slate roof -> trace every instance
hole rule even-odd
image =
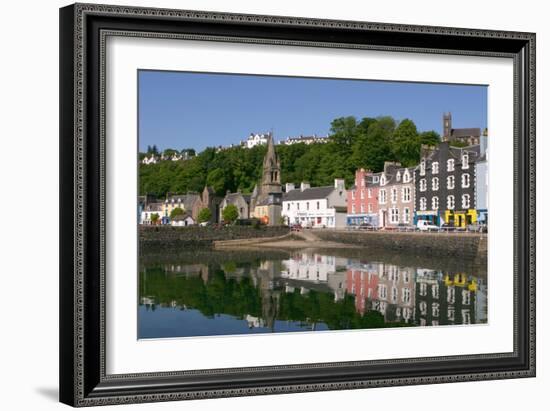
[[[309,200],[320,199],[328,197],[332,192],[332,191],[336,189],[332,186],[327,186],[323,187],[315,187],[304,189],[303,191],[299,189],[295,189],[283,194],[283,201],[294,201]]]
[[[451,129],[451,137],[468,137],[473,136],[477,137],[481,136],[481,129],[479,128],[457,128],[455,129]]]
[[[180,214],[172,218],[172,221],[182,221],[188,218],[189,217],[193,218],[192,217],[190,213],[185,212],[182,214]]]

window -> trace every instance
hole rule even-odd
[[[287,210],[291,210],[290,209],[291,204],[289,203],[287,203]]]
[[[470,312],[469,310],[462,310],[462,319],[463,319],[462,323],[465,324],[469,324],[471,323],[471,319]]]
[[[453,308],[449,308],[447,311],[447,319],[450,321],[454,321],[455,317],[455,310]]]
[[[399,209],[395,208],[392,208],[390,211],[390,222],[393,224],[397,224],[399,221]]]
[[[410,279],[410,276],[409,271],[403,271],[403,280],[405,283],[409,283]]]
[[[420,169],[419,173],[421,176],[425,175],[426,164],[425,160],[422,160],[420,164]]]
[[[468,169],[469,167],[469,162],[468,153],[464,153],[462,156],[462,169]]]
[[[463,173],[462,176],[461,180],[462,188],[469,188],[470,186],[470,175],[467,173]]]
[[[450,195],[448,196],[447,197],[447,209],[452,210],[455,208],[455,200],[454,195]]]
[[[455,168],[454,159],[448,159],[447,162],[447,171],[450,172],[454,171]]]
[[[455,288],[454,286],[450,286],[447,290],[447,302],[451,304],[454,304],[455,302]]]
[[[320,203],[318,200],[316,203],[316,207],[319,211],[320,207]]]
[[[419,308],[421,315],[427,315],[427,303],[425,301],[421,301],[419,305]]]
[[[439,198],[437,197],[432,197],[432,210],[438,210],[439,206]]]
[[[401,179],[401,174],[399,171],[396,175],[396,181],[398,181],[398,183]]]
[[[382,284],[379,284],[378,287],[378,292],[379,298],[385,300],[387,297],[387,289],[386,285]]]
[[[409,187],[403,187],[402,190],[402,201],[405,202],[410,202],[411,200],[411,188]]]
[[[427,294],[427,284],[425,283],[420,283],[419,292],[420,296],[426,296]]]
[[[468,194],[463,194],[462,197],[462,209],[469,209],[470,207],[470,195]]]
[[[355,204],[352,204],[352,214],[355,214],[356,213],[356,209]]]
[[[297,210],[300,210],[300,204],[298,201],[296,204]]]
[[[306,202],[306,210],[309,210],[310,206],[309,208],[310,204],[309,202]]]
[[[361,187],[364,187],[365,185],[365,180],[364,176],[361,180]]]
[[[363,205],[362,203],[360,207],[361,209],[361,213],[364,213],[365,211],[364,203]]]
[[[439,172],[439,163],[437,162],[432,162],[432,174],[438,174]]]
[[[396,203],[397,201],[397,190],[396,188],[392,188],[391,191],[391,201],[392,203]]]
[[[381,189],[380,191],[379,200],[380,204],[385,204],[386,202],[386,191],[385,189]]]
[[[436,284],[432,285],[431,289],[432,293],[432,297],[435,299],[438,299],[439,297],[439,286],[436,282]]]
[[[352,190],[351,193],[352,199],[355,199],[355,190]]]
[[[404,174],[403,175],[403,182],[406,183],[410,182],[410,174],[408,170],[405,170]]]
[[[455,188],[455,177],[452,175],[451,175],[447,177],[447,189],[449,189],[450,190]]]
[[[427,201],[425,197],[421,197],[419,200],[419,206],[421,211],[425,211],[427,207]]]
[[[373,209],[372,204],[369,203],[368,206],[368,212],[371,213],[372,213]]]
[[[419,188],[421,192],[426,191],[426,185],[427,187],[426,180],[427,179],[421,179],[419,183]]]
[[[433,303],[432,306],[432,316],[435,317],[439,317],[440,313],[439,308],[439,303]]]
[[[365,198],[364,193],[365,195],[363,188],[361,191],[361,199],[364,199]]]
[[[470,305],[470,291],[466,289],[462,291],[462,304],[465,305]]]
[[[393,303],[397,302],[398,295],[398,291],[397,287],[392,287],[392,292],[391,299]]]
[[[372,189],[369,188],[367,191],[367,194],[368,198],[372,198]]]
[[[386,184],[386,179],[385,175],[382,175],[380,179],[380,185],[382,185],[382,186]]]
[[[438,177],[433,177],[432,180],[432,189],[433,191],[437,191],[439,188],[439,181]]]
[[[404,208],[403,218],[403,222],[407,224],[410,223],[410,209],[408,208]]]
[[[411,292],[409,288],[403,288],[402,295],[402,302],[405,304],[410,304],[411,300]]]

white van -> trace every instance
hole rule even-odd
[[[420,220],[417,222],[417,226],[418,230],[423,231],[438,231],[439,229],[440,228],[427,220]]]

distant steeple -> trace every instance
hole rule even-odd
[[[275,150],[272,133],[268,134],[267,151],[263,163],[263,170],[261,188],[261,194],[266,195],[270,193],[282,193],[280,170],[280,160]]]
[[[449,141],[451,136],[452,124],[452,117],[450,112],[443,114],[443,134],[442,141]]]

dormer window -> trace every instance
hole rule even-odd
[[[410,182],[410,174],[408,170],[405,170],[404,174],[403,175],[403,182],[406,183]]]
[[[462,156],[462,169],[468,169],[469,167],[469,162],[468,153],[464,153]]]
[[[385,175],[382,175],[380,179],[380,185],[382,185],[382,186],[386,184],[386,179]]]
[[[401,179],[401,174],[399,171],[396,175],[396,181],[400,181]]]

